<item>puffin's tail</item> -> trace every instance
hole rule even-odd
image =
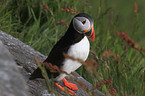
[[[44,78],[41,73],[42,73],[40,69],[41,68],[37,68],[31,75],[29,79],[32,80],[36,79],[37,78]]]

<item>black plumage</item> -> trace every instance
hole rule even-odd
[[[71,21],[70,27],[68,29],[66,33],[54,46],[47,58],[44,62],[45,64],[45,62],[50,63],[54,65],[56,65],[60,68],[62,64],[62,62],[63,62],[65,58],[62,53],[64,52],[67,53],[67,52],[71,45],[72,45],[80,41],[84,36],[83,34],[80,34],[74,30],[72,23]],[[43,76],[42,76],[40,68],[37,68],[33,73],[29,79],[32,79],[30,80],[37,78],[43,78]],[[52,76],[53,74],[54,78],[60,74],[58,73],[51,73],[48,69],[47,72],[50,79],[51,74]]]
[[[74,28],[73,25],[73,21],[71,21],[70,25],[64,36],[56,43],[50,53],[47,58],[44,62],[45,64],[45,62],[50,63],[54,65],[56,65],[60,68],[62,66],[62,62],[63,62],[65,58],[62,53],[64,52],[67,53],[71,45],[75,44],[82,40],[83,39],[85,35],[83,34],[78,33]],[[28,79],[30,79],[43,78],[42,73],[41,75],[41,71],[38,67],[31,75],[32,76]],[[84,13],[81,13],[77,15],[73,18],[78,17],[85,17],[89,19],[91,22],[92,20],[91,24],[92,22],[93,24],[93,19],[88,15]],[[52,73],[47,69],[46,68],[49,77],[53,76],[54,78],[60,74],[58,73]]]

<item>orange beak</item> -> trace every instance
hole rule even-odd
[[[92,27],[92,32],[90,36],[87,37],[90,39],[93,43],[95,38],[95,33],[93,25]]]

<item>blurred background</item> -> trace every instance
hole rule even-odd
[[[63,35],[67,29],[68,26],[72,19],[77,13],[82,12],[87,13],[93,17],[94,21],[95,31],[96,35],[95,42],[91,42],[91,48],[96,55],[99,62],[97,69],[96,67],[97,76],[90,72],[83,67],[79,68],[77,72],[90,82],[92,83],[94,87],[105,93],[109,92],[111,95],[128,96],[145,96],[145,51],[143,51],[145,47],[145,5],[144,7],[145,1],[143,0],[128,0],[130,1],[122,0],[0,0],[0,30],[1,30],[15,37],[34,48],[36,50],[46,55],[48,55],[54,45]],[[138,45],[128,45],[129,41],[126,40],[116,34],[116,32],[126,32],[132,41],[133,39],[133,43]],[[100,82],[107,79],[107,80],[111,80],[111,85],[108,85],[103,82],[101,87],[98,87]],[[91,54],[88,58],[94,58]],[[117,60],[113,59],[116,55]],[[112,91],[113,89],[114,87],[115,91]],[[101,55],[103,54],[108,56]]]

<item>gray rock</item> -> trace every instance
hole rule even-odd
[[[33,72],[34,68],[35,70],[37,66],[36,65],[34,60],[36,57],[39,61],[43,61],[44,59],[45,58],[46,58],[44,55],[39,52],[34,50],[34,49],[29,46],[25,44],[19,40],[10,35],[7,34],[1,31],[0,32],[0,39],[3,43],[8,49],[13,56],[14,59],[17,63],[18,64],[21,66],[23,66],[26,71],[27,69],[27,72]]]
[[[12,58],[12,56],[0,40],[0,96],[27,96],[27,94],[26,85],[22,76],[18,71],[18,70],[17,66],[15,62]]]
[[[13,55],[14,59],[17,63],[17,64],[21,66],[20,68],[19,68],[25,79],[29,88],[29,96],[66,96],[66,93],[65,93],[55,86],[53,86],[52,90],[47,90],[46,84],[45,81],[40,79],[36,80],[29,80],[28,78],[30,74],[31,73],[32,73],[35,68],[36,70],[37,65],[35,63],[34,58],[37,58],[40,62],[44,60],[47,57],[45,56],[39,52],[34,50],[34,49],[27,45],[15,38],[10,35],[7,34],[1,31],[0,32],[0,39],[7,47],[12,55]],[[96,92],[96,96],[106,96],[98,90],[96,91],[93,90],[93,86],[82,77],[75,72],[74,72],[76,76],[74,77],[73,75],[72,77],[77,79],[77,80],[81,82],[85,85],[88,90],[92,90],[92,92]],[[89,94],[81,87],[79,83],[77,83],[74,79],[73,81],[69,81],[78,85],[79,89],[78,91],[74,91],[76,92],[76,96],[89,96]],[[64,86],[62,81],[58,83],[62,86]],[[71,76],[66,77],[68,78]],[[50,83],[51,85],[51,82]]]

